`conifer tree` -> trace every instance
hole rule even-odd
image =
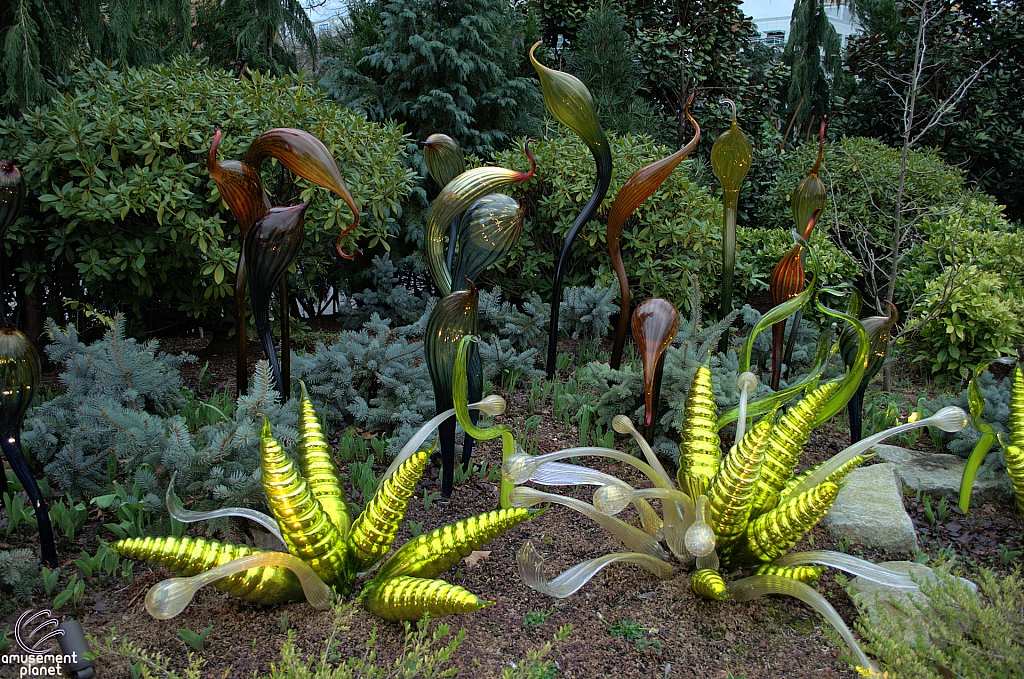
[[[825,13],[824,0],[796,0],[792,15],[789,38],[785,51],[785,61],[791,68],[791,78],[788,97],[788,110],[791,116],[796,112],[795,129],[800,130],[814,116],[820,117],[829,113],[831,105],[830,89],[833,82],[842,76],[841,49],[841,39]]]
[[[522,132],[540,98],[535,80],[515,75],[528,47],[525,18],[505,0],[452,0],[442,3],[425,0],[388,1],[380,12],[382,41],[363,49],[363,58],[354,65],[334,64],[325,78],[327,87],[365,110],[372,120],[394,119],[406,123],[406,130],[416,139],[425,139],[429,134],[441,131],[457,140],[464,151],[489,157],[504,146],[508,138]]]

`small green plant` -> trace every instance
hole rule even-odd
[[[556,357],[556,369],[560,372],[568,370],[573,365],[573,355],[566,353],[559,353]]]
[[[1007,578],[983,569],[976,578],[978,589],[977,595],[960,579],[943,575],[920,582],[921,595],[904,602],[892,603],[893,608],[879,607],[872,619],[862,618],[856,623],[867,652],[879,660],[892,679],[940,679],[944,677],[1019,677],[1021,653],[1024,648],[1024,583],[1018,566]]]
[[[621,637],[627,640],[632,641],[642,638],[646,635],[646,630],[637,622],[626,619],[620,619],[618,622],[608,627],[609,634],[614,637]]]
[[[851,539],[847,536],[842,536],[837,542],[836,547],[837,551],[844,553],[848,553],[852,544]]]
[[[31,525],[33,518],[25,511],[26,503],[24,497],[18,493],[11,494],[3,493],[3,503],[8,517],[8,521],[5,531],[5,536],[10,537],[22,522]]]
[[[137,483],[133,483],[130,492],[116,479],[113,483],[115,493],[95,497],[91,499],[90,503],[104,510],[111,509],[115,510],[118,523],[105,523],[104,526],[113,532],[119,539],[136,538],[144,537],[149,521],[149,512],[143,507],[140,498],[143,494]]]
[[[523,425],[516,438],[523,450],[530,455],[536,455],[539,451],[539,426],[542,420],[541,415],[532,415],[524,421]]]
[[[0,654],[5,653],[10,645],[9,633],[10,631],[10,624],[5,624],[0,632]]]
[[[956,559],[957,555],[951,543],[938,549],[934,558],[935,564],[940,566],[951,562]]]
[[[999,558],[1000,564],[1007,565],[1022,554],[1022,550],[1009,550],[1006,545],[1000,545]]]
[[[76,503],[68,496],[66,505],[63,499],[59,500],[50,506],[49,515],[54,526],[64,533],[68,541],[73,543],[76,535],[84,526],[87,516],[87,507],[83,502]]]
[[[424,489],[423,503],[424,511],[428,511],[435,500],[440,496],[440,492],[431,492]]]
[[[374,494],[378,485],[378,479],[373,470],[373,466],[375,461],[375,456],[371,453],[365,462],[352,462],[349,466],[349,473],[350,481],[353,491],[353,496],[357,491],[361,496],[365,504]]]
[[[202,652],[205,646],[205,642],[207,638],[212,631],[214,626],[211,624],[198,633],[187,629],[179,629],[177,632],[178,636],[191,648],[197,652]]]
[[[66,604],[70,602],[72,606],[77,609],[85,590],[85,582],[79,579],[73,574],[66,588],[54,598],[53,609],[58,610]]]
[[[134,577],[133,570],[134,566],[134,562],[129,560],[123,560],[121,563],[121,576],[126,585],[132,584]]]
[[[42,567],[42,579],[46,596],[51,598],[56,588],[60,574],[60,568],[52,570],[46,567]]]
[[[505,668],[502,675],[502,679],[555,679],[558,675],[558,668],[555,662],[548,657],[553,649],[553,644],[551,640],[540,647],[528,650],[526,658],[510,667]],[[565,625],[560,627],[553,637],[553,642],[558,643],[565,641],[572,632],[572,625]]]
[[[927,521],[930,526],[934,526],[936,523],[936,516],[932,506],[931,497],[927,494],[923,494],[921,498],[921,505]]]
[[[409,520],[407,521],[412,537],[417,537],[423,533],[423,521],[417,521]]]
[[[282,634],[286,633],[289,629],[289,620],[286,612],[282,614],[279,620],[279,628]]]
[[[543,624],[549,616],[551,612],[537,611],[530,611],[523,617],[523,624],[528,627],[535,626],[539,626]]]

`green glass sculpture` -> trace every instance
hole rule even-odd
[[[333,192],[345,202],[353,216],[353,223],[341,232],[335,244],[336,253],[347,260],[355,256],[341,250],[342,241],[358,224],[359,212],[333,157],[320,140],[305,131],[288,128],[273,129],[257,137],[248,148],[245,162],[231,161],[219,163],[215,157],[223,135],[218,127],[207,154],[207,169],[240,227],[241,250],[236,268],[235,296],[236,314],[236,382],[238,393],[243,392],[247,381],[245,292],[249,276],[246,258],[260,252],[260,281],[253,280],[260,308],[254,308],[258,334],[273,371],[278,391],[283,394],[288,394],[290,350],[287,293],[284,275],[302,247],[302,207],[296,219],[294,211],[269,214],[274,210],[287,210],[291,208],[272,208],[260,178],[260,167],[265,158],[274,158],[299,176]],[[282,361],[278,362],[269,324],[269,306],[273,289],[280,282]],[[248,241],[249,228],[260,222],[263,235]],[[287,264],[269,289],[265,275],[278,271],[286,259]]]
[[[435,395],[436,413],[450,411],[453,406],[452,388],[457,348],[463,337],[475,334],[477,330],[478,291],[471,283],[469,289],[453,292],[442,299],[433,309],[428,320],[424,341],[427,365]],[[446,499],[451,496],[454,480],[455,458],[455,437],[456,421],[454,416],[449,416],[439,427],[442,467],[441,497]],[[469,373],[474,376],[482,374],[479,353],[474,344],[471,353]],[[469,382],[470,399],[476,401],[474,392],[477,380],[472,378]],[[463,464],[469,464],[469,455],[464,445],[463,454]]]
[[[752,162],[753,154],[752,147],[747,137],[738,127],[735,104],[730,100],[723,100],[732,106],[732,121],[730,129],[718,137],[714,143],[711,154],[712,169],[722,188],[723,204],[723,224],[722,247],[723,259],[721,296],[719,317],[723,318],[731,311],[735,260],[736,238],[736,224],[739,190]],[[720,339],[719,350],[725,354],[728,347],[729,332],[727,328]]]
[[[660,395],[665,352],[678,332],[680,319],[677,309],[669,301],[659,298],[651,298],[640,304],[634,313],[632,322],[633,334],[641,351],[645,404],[644,432],[646,440],[653,441]]]
[[[530,50],[529,57],[540,79],[544,101],[548,109],[558,121],[580,136],[593,155],[596,167],[596,180],[594,190],[581,212],[576,217],[567,234],[560,253],[553,282],[548,340],[546,372],[549,379],[554,376],[557,351],[558,321],[562,290],[562,282],[572,245],[580,229],[594,217],[610,185],[612,170],[612,160],[610,147],[598,119],[591,93],[579,79],[569,74],[546,67],[535,58],[535,51],[542,42],[538,41]]]
[[[758,502],[763,475],[789,479],[811,430],[817,426],[841,384],[831,383],[810,394],[777,420],[774,411],[757,421],[729,451],[702,449],[714,463],[708,466],[696,458],[684,462],[682,450],[677,486],[629,419],[619,414],[612,423],[616,432],[630,434],[647,462],[620,451],[602,448],[576,448],[535,456],[517,452],[504,460],[504,480],[516,486],[510,494],[512,506],[526,508],[542,503],[563,505],[596,521],[625,544],[628,551],[600,556],[577,564],[553,579],[544,574],[542,559],[528,541],[518,554],[520,575],[531,588],[561,598],[572,595],[601,570],[614,563],[638,564],[664,580],[674,576],[669,554],[674,555],[678,566],[693,566],[695,573],[685,581],[699,597],[715,601],[733,597],[743,602],[765,594],[785,594],[799,598],[816,609],[840,632],[862,667],[873,667],[844,623],[824,597],[805,582],[815,580],[822,566],[837,568],[866,579],[911,591],[918,589],[912,577],[836,551],[788,552],[819,521],[835,500],[843,476],[867,457],[869,448],[888,437],[917,427],[932,426],[954,432],[966,425],[967,416],[960,408],[948,407],[929,418],[889,429],[846,449],[822,465],[775,490],[775,502]],[[718,442],[714,430],[714,402],[710,372],[705,366],[695,380],[705,388],[688,396],[683,436],[687,440],[686,429],[705,429],[704,443]],[[650,481],[653,487],[636,489],[624,480],[584,467],[559,462],[570,457],[605,457],[631,465]],[[662,500],[662,522],[642,518],[643,531],[615,517],[632,502],[653,497]],[[547,486],[598,485],[591,503],[522,485],[530,482]],[[694,398],[708,403],[690,404]],[[866,334],[857,338],[866,345]]]
[[[883,366],[888,347],[891,329],[899,319],[898,309],[888,301],[883,301],[889,312],[884,316],[873,316],[863,320],[863,325],[868,335],[870,344],[867,362],[860,385],[847,405],[849,418],[851,443],[855,443],[862,438],[862,410],[865,390],[871,380]],[[851,368],[857,357],[855,333],[851,327],[847,327],[840,337],[840,353],[847,367]]]
[[[630,317],[630,287],[622,257],[621,240],[622,229],[629,216],[661,186],[671,173],[696,147],[700,139],[700,127],[689,111],[695,95],[691,94],[684,113],[695,130],[693,138],[676,153],[637,170],[624,184],[616,196],[608,216],[607,239],[609,253],[620,287],[620,312],[610,359],[611,368],[620,368]]]
[[[28,495],[36,517],[42,557],[51,569],[58,566],[55,544],[47,505],[22,451],[20,435],[24,418],[36,394],[41,374],[41,367],[38,355],[32,343],[25,334],[6,325],[6,321],[0,329],[0,449]],[[6,474],[0,464],[0,479],[3,483],[0,493],[8,492]]]
[[[424,141],[419,144],[424,152],[424,159],[429,174],[442,190],[452,179],[465,171],[465,161],[463,153],[456,142],[447,135],[437,133],[431,135]],[[449,271],[452,267],[459,226],[459,217],[456,215],[449,226],[449,233],[447,257],[446,261]]]
[[[273,516],[249,510],[218,510],[214,512],[185,512],[168,487],[168,509],[176,519],[188,522],[233,515],[259,522],[282,540],[288,552],[265,551],[193,537],[150,537],[123,539],[110,546],[119,554],[161,565],[184,577],[169,579],[153,587],[146,597],[146,608],[155,618],[171,618],[182,612],[201,585],[209,584],[250,601],[265,604],[306,599],[318,609],[330,605],[332,587],[344,596],[354,587],[358,574],[369,570],[390,551],[402,519],[429,458],[429,451],[418,449],[437,426],[438,419],[428,422],[405,446],[358,517],[351,518],[341,492],[342,484],[332,463],[312,405],[303,388],[301,400],[300,435],[297,460],[293,460],[273,437],[268,422],[263,426],[260,459],[262,485]],[[538,514],[528,509],[500,509],[452,523],[415,538],[396,551],[362,589],[358,599],[369,612],[388,620],[418,620],[426,613],[436,616],[470,612],[491,604],[466,590],[435,578],[463,558],[506,530]],[[496,414],[504,411],[504,402],[499,399],[466,406]]]

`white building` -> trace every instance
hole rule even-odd
[[[794,0],[744,0],[741,7],[746,15],[751,16],[765,44],[783,47],[788,40]],[[848,5],[838,5],[826,2],[825,11],[845,47],[851,34],[856,33],[856,26]]]
[[[312,2],[303,2],[304,5],[313,5],[305,9],[312,22],[317,36],[317,38],[330,32],[333,26],[339,22],[347,13],[347,3],[342,0],[327,0],[323,2],[316,0]]]

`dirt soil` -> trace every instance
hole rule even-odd
[[[687,568],[663,582],[636,566],[611,565],[569,599],[554,599],[526,587],[517,574],[516,551],[529,539],[545,558],[545,571],[551,578],[580,561],[624,549],[596,524],[564,507],[557,507],[511,530],[482,549],[490,552],[473,566],[463,562],[442,577],[496,603],[478,612],[442,621],[467,634],[454,659],[460,677],[495,678],[549,640],[561,626],[572,625],[572,632],[551,651],[559,679],[636,678],[752,679],[756,677],[852,678],[859,676],[840,656],[842,650],[824,633],[825,622],[807,606],[792,598],[770,597],[747,603],[706,601],[691,593]],[[184,613],[170,621],[153,620],[143,608],[147,589],[172,574],[163,569],[136,562],[133,582],[92,580],[77,611],[61,610],[77,618],[97,644],[112,635],[170,659],[172,667],[184,667],[189,650],[177,633],[179,629],[198,631],[214,626],[205,642],[203,677],[250,677],[265,674],[278,659],[289,628],[294,632],[299,649],[317,656],[332,625],[332,613],[297,604],[263,607],[204,587]],[[976,506],[965,516],[955,510],[934,525],[928,523],[919,502],[911,496],[907,501],[920,533],[922,549],[932,557],[951,547],[968,577],[982,565],[1004,571],[1022,560],[1001,564],[999,546],[1020,551],[1024,524],[1011,502]],[[434,502],[425,511],[423,494],[439,492],[437,461],[426,472],[395,545],[410,539],[410,520],[426,530],[497,507],[498,487],[481,472],[457,487],[449,503]],[[342,632],[340,648],[362,656],[370,634],[376,627],[378,660],[389,660],[402,650],[403,627],[381,621],[357,609]],[[185,349],[201,356],[199,363],[184,369],[185,379],[196,389],[200,368],[209,360],[207,389],[233,387],[234,366],[231,351],[207,351],[208,339],[188,337],[162,341],[160,347],[174,354]],[[114,539],[101,524],[109,519],[96,510],[74,545],[59,537],[63,584],[77,570],[73,562],[83,548],[94,554],[98,538]],[[846,432],[833,424],[814,434],[801,459],[801,469],[826,459],[845,446]],[[556,425],[549,406],[541,410],[540,451],[547,452],[576,445],[578,432]],[[857,611],[842,587],[827,573],[817,586],[852,628]],[[527,384],[505,395],[510,409],[497,420],[518,429],[528,416]],[[106,653],[98,660],[100,679],[132,677],[127,661]],[[796,549],[837,549],[836,541],[818,526]],[[486,469],[500,462],[500,445],[494,441],[482,444],[473,458]],[[8,539],[0,535],[0,549],[24,546],[37,549],[36,538],[24,526]],[[591,465],[629,480],[632,469],[613,462]],[[46,608],[46,601],[22,602],[0,624],[11,624],[25,607]],[[886,560],[886,555],[854,545],[849,550],[875,560]],[[16,676],[13,667],[0,667],[0,676]],[[587,500],[592,489],[573,491],[574,496]],[[617,447],[628,451],[633,446],[618,436]],[[261,354],[254,344],[249,353],[253,360]]]

